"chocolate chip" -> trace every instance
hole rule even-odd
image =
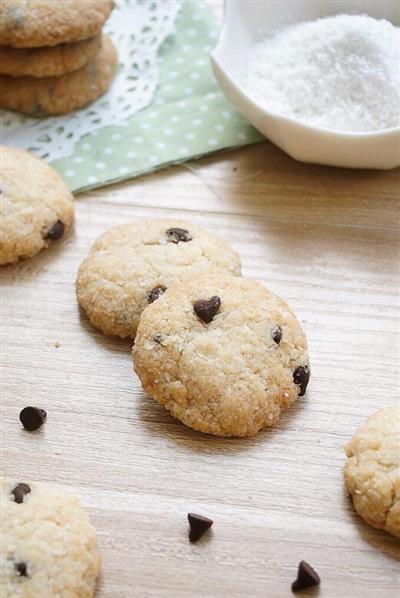
[[[20,483],[10,492],[14,495],[15,501],[18,505],[19,504],[23,503],[25,495],[29,494],[31,492],[31,488],[25,483]]]
[[[65,230],[65,226],[63,222],[61,220],[57,220],[50,228],[44,231],[43,237],[44,239],[54,241],[60,239],[63,235]]]
[[[208,300],[198,300],[193,304],[193,308],[196,314],[200,319],[206,323],[210,323],[218,312],[221,304],[221,299],[217,296],[213,296]]]
[[[159,333],[158,333],[153,337],[153,341],[157,343],[158,344],[162,345],[163,338],[161,334]]]
[[[31,406],[23,408],[20,413],[19,417],[22,424],[26,430],[30,431],[34,431],[41,427],[45,420],[47,416],[47,414],[45,410]]]
[[[166,290],[165,286],[160,285],[155,287],[150,291],[149,291],[147,295],[148,303],[150,304],[157,300]]]
[[[171,228],[166,231],[166,232],[168,239],[168,241],[177,244],[180,242],[187,242],[191,241],[193,237],[191,235],[186,229],[178,228]]]
[[[279,344],[281,342],[282,336],[282,328],[278,325],[271,329],[271,336],[273,340],[276,344]]]
[[[310,368],[306,365],[297,367],[293,374],[293,379],[295,384],[300,386],[299,396],[303,396],[305,394],[307,386],[309,381],[310,375]]]
[[[15,568],[17,572],[20,576],[28,577],[27,566],[28,565],[24,562],[18,562],[20,563],[15,563]]]
[[[299,565],[298,570],[297,578],[292,584],[291,588],[293,592],[300,591],[320,584],[320,577],[312,567],[305,561],[301,561]]]
[[[190,542],[195,542],[202,537],[203,534],[213,525],[213,521],[206,517],[194,513],[190,513],[187,515],[190,527],[189,536]]]

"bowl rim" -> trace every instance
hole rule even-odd
[[[224,18],[221,31],[216,45],[210,54],[210,59],[213,65],[218,67],[235,91],[241,95],[243,99],[251,103],[252,107],[269,117],[282,122],[299,127],[311,133],[322,133],[327,136],[334,137],[340,137],[346,139],[365,139],[389,137],[395,136],[400,134],[400,125],[395,127],[370,131],[357,132],[341,131],[313,125],[284,114],[276,112],[265,107],[254,99],[237,80],[230,75],[221,61],[218,55],[221,51],[221,47],[226,35],[227,28],[226,11],[226,3]]]

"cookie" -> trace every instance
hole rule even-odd
[[[371,526],[385,530],[397,537],[400,537],[400,404],[381,409],[368,418],[365,424],[360,427],[351,441],[346,445],[345,449],[348,459],[346,463],[344,473],[347,490],[351,494],[356,512]]]
[[[0,483],[1,503],[0,582],[2,598],[24,598],[45,597],[69,598],[73,597],[88,598],[94,595],[96,581],[101,565],[95,531],[78,499],[44,484],[22,480],[1,479]]]
[[[56,46],[31,49],[19,49],[8,46],[0,46],[0,74],[9,75],[15,77],[31,76],[36,77],[45,77],[60,76],[66,73],[80,69],[97,53],[101,45],[101,35],[96,36],[77,43],[67,43]]]
[[[103,36],[100,50],[87,63],[83,68],[61,76],[40,78],[30,77],[13,77],[6,75],[0,75],[0,108],[18,111],[34,116],[54,115],[68,113],[80,108],[95,100],[106,92],[111,84],[116,71],[118,60],[117,52],[109,37]]]
[[[171,414],[190,427],[213,435],[245,437],[254,435],[259,431],[276,423],[283,411],[305,393],[310,375],[306,338],[293,312],[284,301],[257,282],[227,275],[205,274],[171,287],[157,301],[146,308],[142,315],[133,349],[134,368],[146,392],[169,410]]]
[[[105,334],[134,338],[141,314],[145,307],[157,300],[168,287],[188,276],[193,277],[211,268],[218,268],[240,275],[240,259],[227,243],[193,224],[174,220],[160,220],[154,219],[134,222],[114,227],[104,234],[96,241],[87,258],[83,261],[79,270],[76,284],[78,301],[94,326],[101,329]]]
[[[16,262],[20,259],[31,257],[63,236],[72,224],[74,211],[73,198],[67,186],[55,170],[38,158],[24,151],[0,145],[0,265],[8,264]]]
[[[77,42],[94,36],[99,33],[103,25],[110,14],[114,5],[113,0],[2,0],[0,4],[0,45],[5,45],[17,48],[33,48],[45,46],[53,46],[65,43]]]

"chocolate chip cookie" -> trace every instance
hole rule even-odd
[[[95,531],[89,521],[89,517],[77,499],[47,485],[23,480],[1,479],[0,484],[1,505],[0,582],[2,598],[33,597],[90,597],[94,595],[96,581],[101,565]]]
[[[69,42],[77,42],[98,34],[112,10],[114,2],[111,0],[2,0],[0,4],[0,45],[6,45],[18,48],[30,48],[56,45]]]
[[[68,188],[56,171],[43,161],[27,152],[4,146],[0,146],[0,266],[16,262],[20,259],[31,257],[44,248],[61,238],[72,225],[74,211],[73,198]]]
[[[118,61],[117,52],[112,42],[107,36],[103,36],[100,50],[87,63],[83,68],[58,77],[46,77],[42,78],[30,77],[14,77],[6,75],[0,75],[0,107],[5,109],[14,110],[34,116],[54,115],[68,113],[78,109],[93,101],[105,93],[110,86],[116,72]]]
[[[146,392],[169,410],[173,416],[194,429],[219,436],[252,436],[262,429],[276,423],[284,410],[305,394],[310,375],[306,338],[293,312],[284,301],[257,282],[225,274],[215,275],[209,273],[194,277],[168,289],[160,298],[145,309],[139,324],[133,350],[134,368]]]
[[[355,509],[364,520],[374,527],[384,529],[395,536],[400,537],[400,405],[394,405],[380,410],[369,417],[364,425],[362,425],[345,448],[348,459],[344,471],[346,487],[352,497]]]
[[[85,311],[93,325],[99,328],[106,334],[134,338],[141,315],[146,306],[156,302],[169,287],[187,277],[195,277],[211,268],[216,268],[236,274],[240,274],[240,261],[238,256],[227,243],[194,224],[173,220],[160,220],[155,219],[133,222],[115,227],[103,234],[95,243],[88,256],[82,263],[79,270],[76,284],[78,301]]]
[[[9,75],[13,77],[22,77],[26,76],[39,77],[57,77],[81,68],[99,51],[101,44],[101,35],[96,36],[76,43],[67,43],[56,46],[28,49],[13,48],[9,46],[0,46],[0,74]]]

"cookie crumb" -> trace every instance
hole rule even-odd
[[[57,342],[55,342],[53,346],[56,348],[57,348],[61,347],[61,343]]]

